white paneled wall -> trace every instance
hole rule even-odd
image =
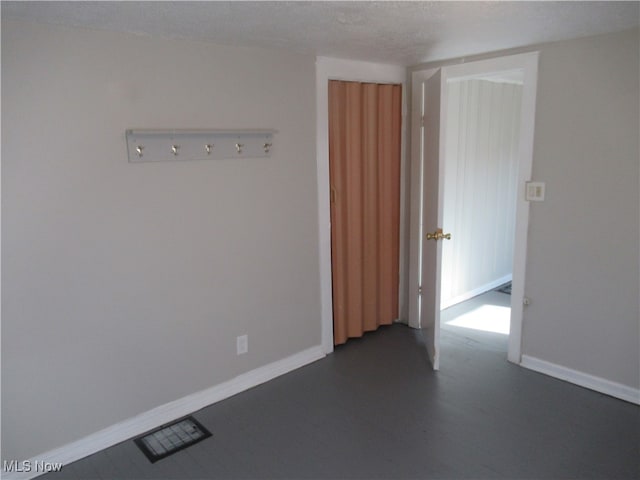
[[[452,240],[443,242],[442,287],[442,309],[485,291],[511,279],[514,236],[518,140],[522,87],[518,84],[471,79],[450,82],[448,86],[447,139],[443,231],[452,233]]]

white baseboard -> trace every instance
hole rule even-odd
[[[441,309],[445,309],[457,304],[494,289],[512,280],[512,275],[510,274],[505,276],[464,293],[445,300],[441,302]]]
[[[35,466],[37,462],[68,464],[158,427],[195,412],[203,408],[261,384],[320,359],[326,356],[321,345],[300,352],[291,356],[240,375],[231,380],[158,407],[89,435],[81,439],[42,454],[30,459],[28,465]],[[2,472],[1,478],[8,480],[22,480],[34,478],[45,472],[36,472],[34,467],[31,472]]]
[[[521,366],[553,377],[562,380],[629,402],[640,405],[640,389],[635,388],[578,371],[533,357],[522,354]]]

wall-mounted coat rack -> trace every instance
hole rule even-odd
[[[240,158],[270,157],[273,151],[273,136],[276,130],[126,130],[126,135],[129,163],[145,162],[170,161],[203,160],[210,159],[214,160]]]

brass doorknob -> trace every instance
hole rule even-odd
[[[433,233],[427,233],[426,235],[426,239],[429,240],[433,240],[437,241],[438,240],[445,239],[450,240],[451,238],[451,233],[443,234],[442,229],[438,229]]]

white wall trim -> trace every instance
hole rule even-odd
[[[249,389],[318,360],[325,356],[322,346],[318,345],[283,359],[247,372],[225,382],[158,407],[89,435],[81,439],[33,457],[30,461],[32,466],[37,462],[60,462],[65,465],[158,427]],[[30,479],[40,476],[43,472],[2,472],[1,478],[8,480]]]
[[[512,275],[509,274],[498,279],[485,284],[481,286],[469,291],[451,298],[446,301],[441,303],[441,310],[465,301],[489,291],[493,290],[498,287],[512,280]]]
[[[319,257],[321,296],[322,344],[325,353],[331,353],[333,349],[333,317],[331,263],[331,241],[329,187],[328,117],[328,80],[337,80],[402,84],[403,95],[402,108],[401,184],[400,241],[400,260],[399,311],[403,312],[404,268],[406,254],[402,237],[403,227],[406,222],[406,206],[403,200],[406,189],[405,182],[406,106],[406,69],[401,66],[323,57],[316,57],[316,118],[317,140],[317,172],[319,239]]]
[[[640,405],[640,389],[638,389],[575,370],[527,355],[522,355],[521,366],[553,377],[583,387],[629,402]]]

